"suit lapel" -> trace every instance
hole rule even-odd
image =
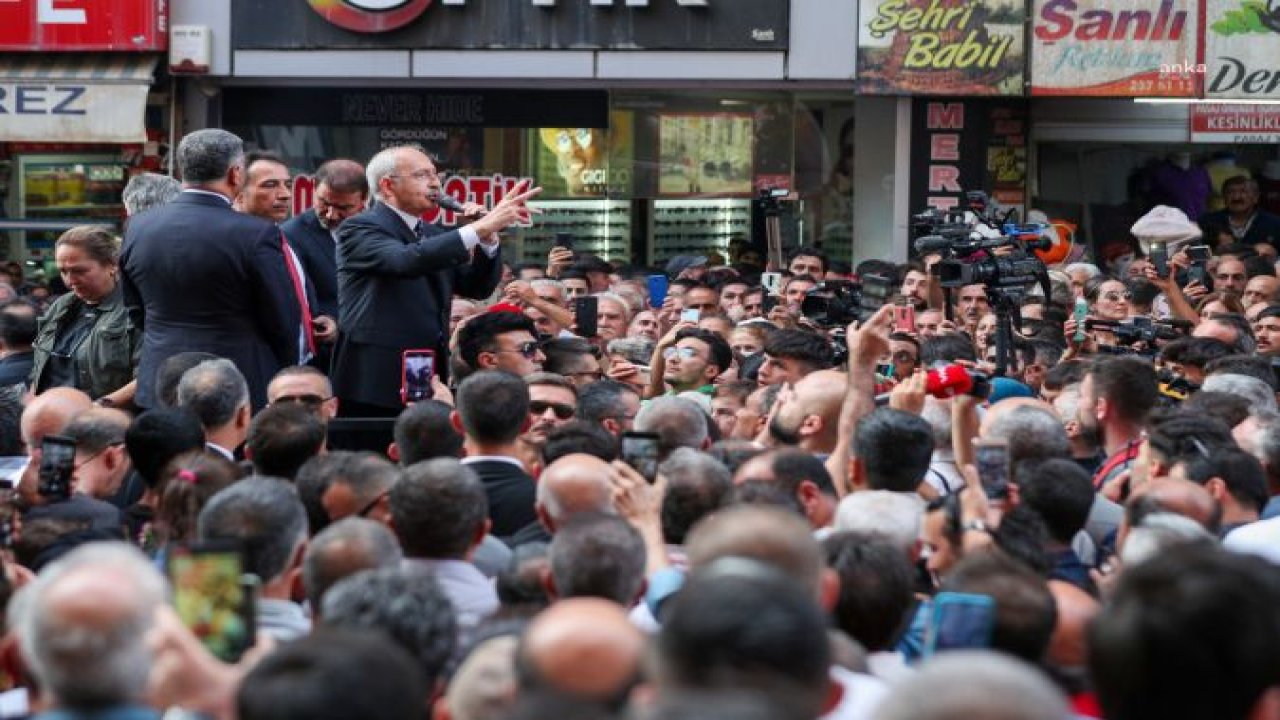
[[[374,210],[379,213],[380,220],[384,227],[394,232],[404,243],[409,244],[416,242],[417,238],[413,231],[409,228],[396,211],[384,203],[379,202]]]

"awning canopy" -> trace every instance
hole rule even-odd
[[[46,53],[42,54],[0,54],[0,141],[114,143],[145,142],[145,104],[157,59],[154,55],[123,54]]]

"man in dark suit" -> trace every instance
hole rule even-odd
[[[359,213],[366,205],[369,187],[363,166],[353,160],[335,159],[322,164],[314,176],[313,208],[283,223],[281,227],[313,286],[316,303],[312,314],[338,318],[338,289],[336,256],[337,228],[344,220]],[[321,342],[311,365],[328,373],[332,360],[332,344]]]
[[[339,336],[332,375],[343,415],[358,417],[395,417],[401,408],[401,359],[404,349],[430,348],[436,352],[435,368],[447,368],[448,318],[453,293],[474,298],[488,297],[498,284],[502,265],[497,233],[528,216],[525,202],[540,192],[540,188],[529,189],[527,181],[516,186],[487,212],[479,205],[467,203],[463,214],[470,224],[448,231],[421,221],[421,215],[436,208],[441,184],[432,160],[418,148],[398,147],[384,150],[372,158],[365,173],[378,201],[371,209],[344,222],[338,232]]]
[[[452,426],[464,435],[464,464],[477,474],[484,486],[492,525],[491,534],[505,541],[526,526],[536,522],[536,485],[519,460],[518,437],[530,424],[529,410],[530,396],[526,384],[518,376],[502,371],[481,371],[471,375],[458,387],[456,399],[457,409],[451,415]]]
[[[120,262],[126,303],[144,310],[144,333],[136,403],[145,408],[156,406],[155,375],[162,361],[178,352],[206,351],[233,361],[246,378],[254,408],[265,405],[267,383],[280,368],[297,363],[301,310],[286,263],[279,228],[259,218],[232,210],[232,201],[243,187],[245,175],[243,142],[237,136],[219,129],[203,129],[185,136],[179,145],[176,155],[185,190],[172,203],[132,217],[126,233]]]

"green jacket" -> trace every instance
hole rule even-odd
[[[78,377],[72,385],[96,399],[115,391],[127,384],[134,378],[142,343],[142,330],[133,323],[123,299],[122,288],[118,285],[99,305],[101,314],[85,340],[74,352]],[[84,304],[74,293],[69,292],[54,301],[39,321],[37,336],[34,345],[34,362],[30,382],[33,389],[38,388],[43,374],[47,370],[51,352],[58,334],[68,318]]]

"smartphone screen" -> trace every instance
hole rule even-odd
[[[895,306],[894,312],[895,320],[894,331],[902,333],[913,334],[915,331],[915,308],[909,302],[901,304]]]
[[[692,322],[697,323],[700,319],[700,310],[696,309],[686,309],[681,311],[680,320],[682,322]]]
[[[1194,262],[1206,262],[1210,259],[1211,253],[1210,248],[1206,245],[1194,245],[1188,247],[1186,251],[1189,259]]]
[[[237,549],[226,545],[197,546],[174,549],[168,560],[168,570],[173,589],[173,599],[176,613],[213,655],[226,662],[236,662],[255,641],[255,605],[256,579],[244,573],[242,553]]]
[[[989,499],[1002,499],[1008,497],[1008,491],[1010,472],[1009,452],[1007,442],[979,441],[975,446],[975,462],[979,477]]]
[[[942,650],[960,649],[979,649],[989,647],[994,626],[995,614],[995,603],[989,596],[965,593],[941,592],[935,596],[926,632],[926,656]]]
[[[434,375],[434,351],[429,349],[408,349],[402,353],[402,379],[401,394],[402,402],[407,405],[411,403],[429,399],[433,397],[432,379]]]
[[[655,482],[657,475],[657,469],[659,454],[659,436],[655,433],[624,432],[622,436],[621,443],[621,459],[634,469],[650,483]]]
[[[51,435],[44,438],[41,447],[41,461],[38,470],[38,494],[51,501],[67,500],[71,496],[76,446],[74,441],[65,437]]]
[[[649,305],[653,308],[661,308],[665,301],[669,288],[669,281],[666,275],[655,274],[648,276]]]
[[[761,274],[761,284],[768,295],[776,296],[780,293],[781,278],[781,274],[777,272],[766,272]]]
[[[570,250],[574,250],[574,243],[572,234],[565,232],[555,232],[553,247],[565,248]]]
[[[598,333],[598,300],[595,296],[578,297],[574,301],[574,306],[576,329],[576,334],[584,338],[594,338]]]

